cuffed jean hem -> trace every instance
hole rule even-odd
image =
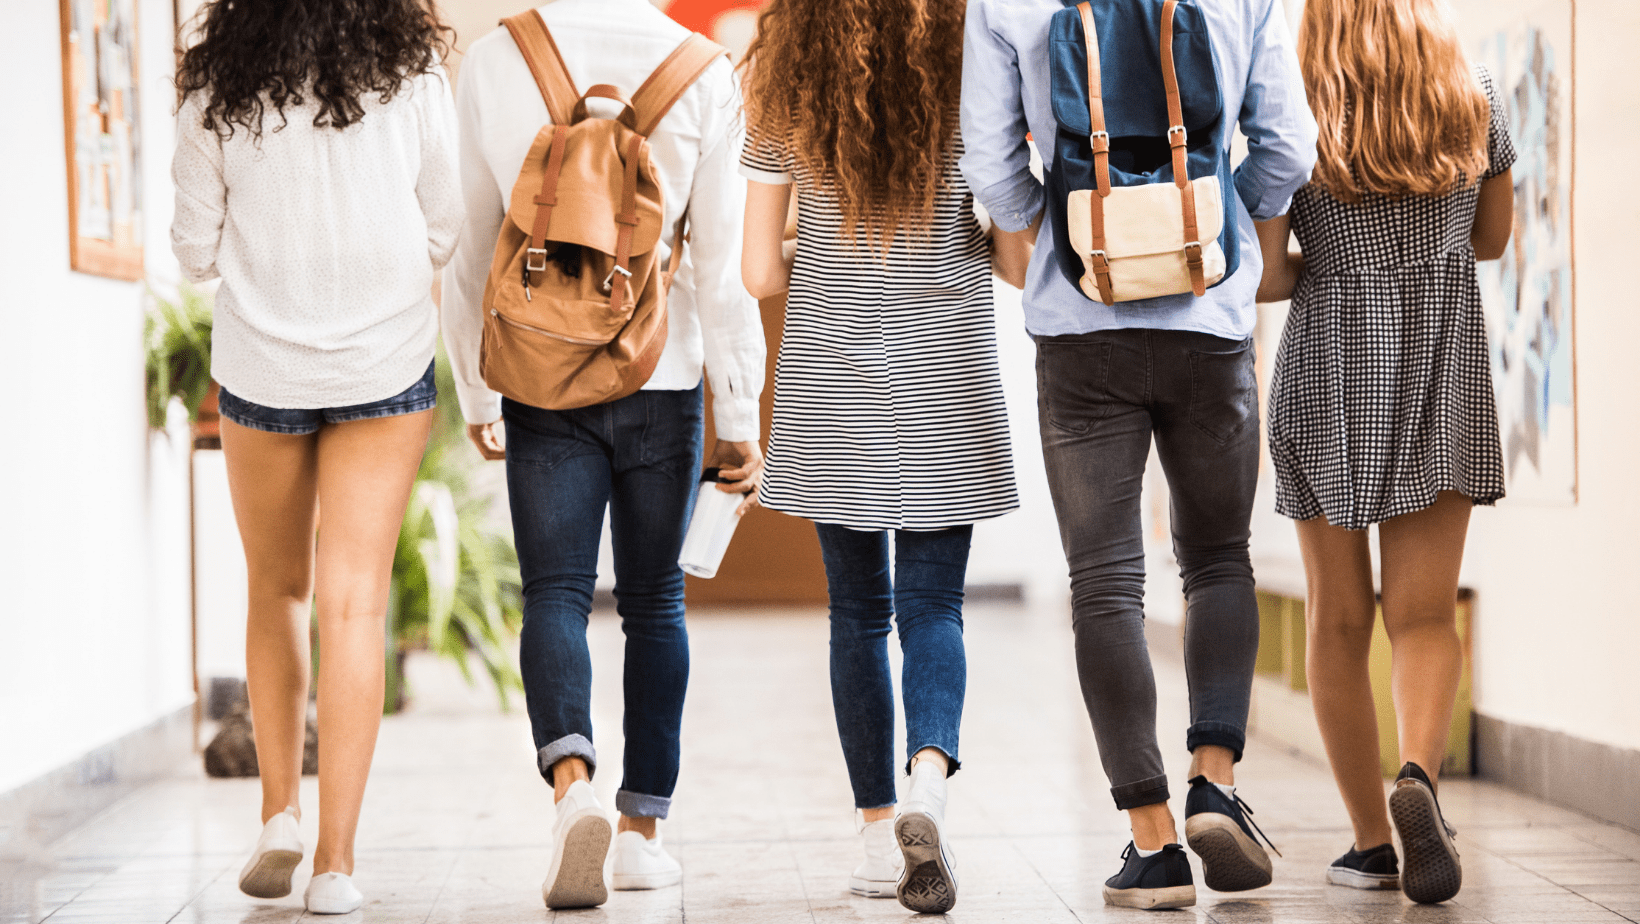
[[[538,770],[549,784],[554,784],[552,768],[559,760],[571,757],[581,758],[587,765],[589,778],[595,775],[596,767],[596,754],[592,744],[585,736],[578,734],[571,734],[558,739],[539,749],[538,754]]]
[[[1215,722],[1200,722],[1191,726],[1187,733],[1187,749],[1192,752],[1202,745],[1215,745],[1224,747],[1233,752],[1233,761],[1238,762],[1242,759],[1245,742],[1245,730],[1225,723]]]
[[[672,798],[634,792],[621,788],[616,794],[615,804],[618,812],[623,816],[665,819],[668,815]]]
[[[1160,803],[1165,803],[1170,799],[1166,774],[1137,782],[1110,788],[1118,810],[1127,810]]]
[[[909,775],[913,766],[916,754],[922,750],[930,748],[937,750],[946,757],[948,765],[947,778],[955,774],[961,768],[961,762],[944,748],[936,744],[929,743],[920,745],[909,749],[910,754],[905,763],[904,772]]]

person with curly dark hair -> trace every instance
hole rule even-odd
[[[748,141],[741,169],[749,182],[743,272],[748,291],[760,297],[788,293],[767,468],[758,500],[768,507],[815,521],[826,570],[830,603],[830,672],[835,716],[855,804],[864,857],[848,881],[853,894],[895,898],[912,911],[943,914],[956,902],[957,881],[943,827],[947,777],[959,768],[958,741],[966,687],[963,593],[973,525],[1018,507],[998,359],[987,239],[973,208],[973,195],[958,169],[963,0],[769,0],[747,53],[745,86]],[[896,812],[895,704],[887,638],[895,623],[903,656],[907,791]],[[1004,279],[1022,275],[1021,251],[997,256]],[[795,241],[783,240],[792,196],[799,202]]]
[[[215,0],[204,7],[195,39],[180,61],[173,248],[185,275],[196,282],[220,278],[214,322],[212,376],[221,385],[222,441],[248,572],[247,673],[262,791],[263,833],[239,880],[242,892],[265,899],[286,896],[303,855],[298,800],[310,666],[309,619],[315,594],[323,661],[318,680],[320,819],[306,906],[311,913],[350,913],[364,902],[353,882],[355,835],[384,697],[384,629],[391,571],[399,530],[432,423],[437,312],[430,294],[435,272],[449,259],[464,217],[456,167],[456,125],[450,89],[442,65],[448,31],[424,0]]]

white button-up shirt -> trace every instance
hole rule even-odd
[[[701,381],[703,364],[714,395],[714,420],[718,438],[737,442],[759,438],[759,398],[765,371],[765,343],[757,306],[742,286],[740,271],[745,184],[736,171],[744,137],[738,85],[728,58],[713,64],[670,110],[649,140],[664,192],[663,238],[656,255],[663,262],[670,257],[671,233],[686,206],[689,211],[690,241],[668,297],[669,339],[645,390],[689,390]],[[442,329],[457,381],[462,411],[469,423],[488,423],[500,418],[500,396],[485,385],[479,370],[483,292],[507,204],[530,145],[551,118],[523,56],[503,27],[472,43],[458,75],[457,100],[462,186],[468,218],[444,277]],[[629,96],[689,33],[644,0],[559,0],[539,8],[579,90],[612,83]],[[593,115],[612,114],[599,99],[588,105]]]

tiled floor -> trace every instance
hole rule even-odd
[[[527,721],[519,713],[501,715],[482,692],[469,692],[437,665],[419,664],[418,706],[384,726],[360,836],[357,881],[368,897],[364,910],[344,920],[438,924],[547,921],[742,924],[910,920],[898,903],[851,897],[844,884],[855,857],[847,786],[829,706],[824,617],[807,613],[692,615],[694,678],[686,721],[684,770],[665,840],[686,868],[682,888],[614,895],[601,910],[553,913],[541,906],[539,886],[548,862],[551,793],[534,772]],[[953,780],[949,825],[961,878],[958,906],[948,917],[959,922],[1197,921],[1295,924],[1393,922],[1544,924],[1640,921],[1640,835],[1488,785],[1454,779],[1442,787],[1443,805],[1460,832],[1466,883],[1457,900],[1444,906],[1413,906],[1397,894],[1368,894],[1324,885],[1323,867],[1350,843],[1342,808],[1326,769],[1255,740],[1242,767],[1241,791],[1282,850],[1273,887],[1235,896],[1199,889],[1199,904],[1189,911],[1152,913],[1106,908],[1098,890],[1128,838],[1108,796],[1076,688],[1063,616],[1008,607],[974,607],[969,614],[970,683],[961,772]],[[209,781],[192,765],[125,800],[28,866],[0,868],[0,922],[221,922],[271,924],[301,919],[300,891],[281,901],[257,901],[236,891],[236,874],[257,832],[255,781]],[[596,785],[608,805],[618,784],[620,635],[616,619],[599,616],[591,624],[598,675],[594,713],[608,769]],[[1163,734],[1178,790],[1185,770],[1182,669],[1160,664]],[[317,792],[307,790],[304,831],[312,837]]]

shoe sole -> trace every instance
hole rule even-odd
[[[607,901],[608,893],[604,878],[604,863],[613,834],[609,820],[600,813],[593,811],[571,822],[561,849],[554,856],[543,895],[547,907],[557,909],[595,907]]]
[[[253,897],[271,899],[282,898],[290,895],[292,877],[303,856],[301,850],[275,849],[262,853],[241,875],[238,886],[242,892]]]
[[[1259,888],[1270,884],[1273,879],[1273,867],[1267,852],[1243,831],[1233,818],[1224,814],[1203,812],[1186,819],[1186,839],[1189,846],[1202,859],[1204,884],[1210,889],[1220,892],[1238,892]]]
[[[681,870],[659,873],[637,874],[612,874],[612,888],[616,891],[636,891],[660,889],[678,885],[682,878]]]
[[[1103,888],[1104,901],[1109,905],[1147,910],[1163,910],[1190,907],[1196,904],[1195,886],[1191,884],[1179,886],[1149,889],[1138,888],[1130,889],[1115,889],[1109,886]]]
[[[932,817],[923,812],[908,812],[895,819],[895,835],[904,856],[904,871],[896,887],[896,895],[903,906],[917,913],[939,914],[950,910],[956,902],[957,884],[945,856],[938,825]]]
[[[1400,874],[1380,874],[1368,873],[1342,867],[1331,867],[1327,870],[1326,881],[1331,884],[1361,890],[1388,890],[1400,888]]]
[[[1445,829],[1433,793],[1417,780],[1402,780],[1397,782],[1388,800],[1391,819],[1402,842],[1400,885],[1407,898],[1420,903],[1439,903],[1453,898],[1461,888],[1462,875],[1458,853]]]
[[[897,881],[874,881],[858,879],[851,877],[849,881],[849,889],[852,894],[863,897],[878,899],[895,898],[897,893]]]

